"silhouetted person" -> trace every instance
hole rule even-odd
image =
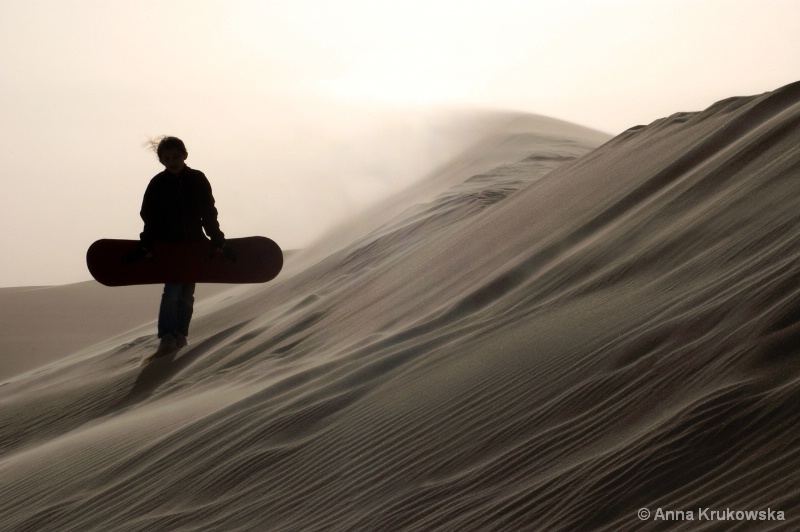
[[[144,257],[151,257],[155,242],[186,242],[210,238],[214,249],[221,252],[225,246],[225,238],[217,220],[218,214],[209,181],[202,172],[190,168],[184,163],[189,155],[183,142],[175,137],[166,136],[151,142],[161,163],[165,166],[165,170],[153,177],[146,190],[140,214],[144,222],[144,229],[140,236],[142,245],[140,252]],[[187,339],[193,310],[195,283],[165,283],[161,301],[158,322],[158,336],[161,340],[156,356],[167,354],[188,345]]]

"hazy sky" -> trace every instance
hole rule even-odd
[[[146,182],[163,168],[142,146],[149,135],[174,134],[188,142],[189,165],[204,171],[213,183],[223,229],[229,236],[268,235],[287,248],[306,245],[333,224],[413,180],[449,155],[440,123],[410,109],[415,106],[476,104],[548,115],[613,133],[680,111],[698,111],[725,97],[763,93],[796,80],[800,69],[800,0],[636,1],[384,0],[0,0],[0,218],[2,222],[0,286],[57,284],[90,279],[84,264],[85,248],[97,238],[136,238],[142,226],[138,214]]]

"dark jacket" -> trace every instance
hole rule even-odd
[[[203,229],[215,247],[221,247],[225,241],[217,219],[217,211],[210,184],[202,172],[186,167],[177,175],[165,170],[152,178],[145,192],[140,215],[144,222],[144,229],[140,236],[144,247],[152,251],[154,241],[178,242],[204,239]]]

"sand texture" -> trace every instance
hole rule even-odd
[[[64,354],[53,364],[6,379],[0,387],[0,527],[4,530],[454,530],[571,530],[800,528],[800,134],[800,83],[764,95],[726,99],[701,112],[676,114],[610,139],[576,127],[532,117],[508,117],[506,136],[495,129],[489,139],[423,182],[396,199],[391,213],[364,225],[325,254],[325,243],[292,257],[277,280],[265,285],[237,287],[196,312],[189,348],[143,368],[138,363],[155,348],[152,331],[138,330]],[[780,510],[785,520],[753,523],[702,520],[700,510]],[[692,510],[694,522],[641,521],[636,513],[641,509]]]

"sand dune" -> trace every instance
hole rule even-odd
[[[111,348],[90,348],[58,365],[7,380],[0,388],[0,521],[8,530],[557,530],[726,527],[790,529],[800,527],[800,408],[800,322],[798,174],[800,167],[800,83],[764,95],[728,99],[700,113],[682,113],[627,131],[598,148],[579,127],[523,135],[527,147],[515,158],[458,178],[454,166],[444,188],[422,203],[408,204],[327,256],[311,251],[268,286],[242,287],[196,315],[191,346],[174,357],[140,369],[138,363],[153,347],[152,338],[132,335]],[[760,523],[715,521],[727,512],[765,511]],[[660,511],[690,513],[694,522],[657,521]]]
[[[136,329],[143,335],[153,333],[162,287],[154,285],[131,286],[113,290],[91,281],[60,286],[0,288],[0,345],[0,381],[64,358],[65,354],[77,352],[106,341],[113,342],[118,335],[129,337]],[[202,284],[197,287],[196,296],[198,308],[202,308],[205,300],[230,289],[230,285]]]

